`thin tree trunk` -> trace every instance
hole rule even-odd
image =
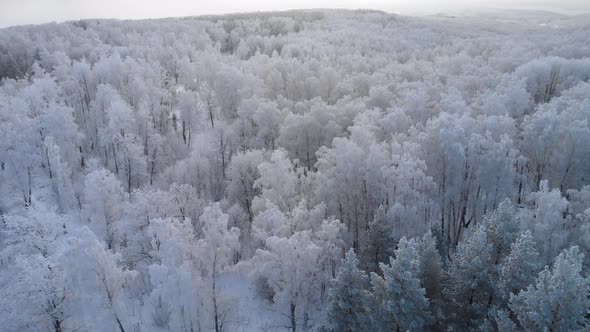
[[[120,332],[125,332],[125,329],[124,329],[122,324],[120,320],[116,314],[115,313],[115,318],[119,328]]]
[[[296,328],[297,326],[295,313],[296,307],[295,303],[291,302],[290,305],[290,312],[291,330],[292,332],[296,332]]]
[[[216,266],[217,260],[216,253],[214,253],[213,267],[212,272],[212,286],[213,298],[214,316],[215,332],[221,332],[221,328],[219,320],[219,316],[217,300],[216,291]]]
[[[61,321],[57,319],[54,319],[53,323],[54,329],[55,332],[62,332]]]

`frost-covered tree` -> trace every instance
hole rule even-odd
[[[542,181],[538,192],[531,193],[530,196],[532,207],[525,216],[528,226],[531,230],[540,252],[543,264],[549,264],[558,253],[567,246],[570,226],[567,224],[571,223],[566,212],[569,204],[566,198],[562,197],[562,194],[559,189],[555,189],[551,190],[547,181]]]
[[[120,183],[116,178],[114,174],[104,169],[100,170],[95,170],[87,174],[84,184],[84,213],[86,214],[91,227],[105,242],[109,249],[114,249],[117,244],[117,237],[120,235],[116,228],[126,199],[126,195]]]
[[[472,321],[480,319],[486,314],[494,288],[494,281],[489,278],[494,268],[494,246],[488,240],[484,226],[480,224],[465,241],[459,243],[456,251],[451,257],[444,283],[443,294],[450,303],[447,314],[449,319],[456,321],[461,326],[468,326]]]
[[[328,293],[327,315],[332,329],[336,331],[357,331],[369,329],[371,320],[370,309],[371,294],[367,290],[369,279],[365,272],[359,269],[357,256],[351,248],[344,258]]]
[[[311,229],[296,232],[286,237],[271,236],[266,239],[264,249],[258,249],[253,259],[256,265],[254,276],[265,279],[273,294],[273,307],[289,321],[281,326],[286,326],[293,331],[300,329],[305,330],[311,328],[318,318],[318,312],[314,311],[318,306],[324,307],[326,301],[324,289],[328,287],[329,281],[335,277],[336,270],[331,268],[343,251],[341,240],[342,225],[337,221],[324,221],[315,234]]]
[[[8,324],[5,328],[9,330],[38,329],[57,331],[62,331],[71,326],[69,320],[75,313],[72,300],[76,292],[67,280],[68,274],[65,267],[70,263],[63,254],[61,242],[68,237],[67,225],[72,221],[36,205],[29,210],[26,216],[9,215],[4,217],[3,238],[3,247],[0,253],[0,260],[2,264],[0,271],[0,294],[12,301],[4,301],[0,309]]]
[[[510,253],[503,261],[500,267],[498,279],[498,287],[501,295],[504,300],[508,300],[511,294],[517,294],[531,284],[540,269],[540,260],[539,255],[536,249],[536,245],[530,232],[526,231],[521,234],[512,245]]]
[[[260,249],[256,252],[255,259],[259,259],[257,274],[266,278],[274,294],[273,301],[279,312],[286,317],[288,322],[286,326],[294,332],[301,328],[306,329],[309,323],[310,309],[308,305],[314,301],[319,294],[318,289],[319,285],[316,280],[318,268],[313,262],[317,261],[321,252],[321,248],[312,242],[310,230],[296,233],[289,238],[269,237],[266,241],[267,250]]]
[[[506,199],[492,212],[485,216],[484,225],[488,240],[494,247],[493,259],[495,265],[498,265],[501,260],[506,256],[507,256],[514,241],[518,235],[521,227],[519,216],[516,208],[509,199]]]
[[[255,150],[242,153],[238,153],[234,155],[228,169],[228,183],[226,189],[226,193],[228,200],[232,203],[237,204],[245,212],[247,219],[240,224],[240,228],[243,238],[250,242],[252,231],[252,225],[254,217],[254,213],[252,205],[253,201],[260,191],[260,187],[254,185],[259,176],[258,166],[263,162],[263,152]]]
[[[385,207],[380,207],[376,212],[373,221],[368,224],[369,230],[367,235],[368,239],[366,248],[362,252],[363,257],[368,267],[368,272],[378,272],[380,263],[385,263],[390,257],[394,255],[395,246],[397,242],[392,223],[394,222],[386,215]]]
[[[128,270],[120,265],[121,255],[110,250],[86,227],[73,232],[69,240],[64,254],[68,261],[78,261],[74,266],[64,266],[67,272],[67,284],[77,288],[71,291],[76,300],[76,306],[80,308],[87,305],[91,309],[78,314],[75,318],[78,326],[85,323],[89,326],[104,327],[121,332],[131,329],[132,324],[136,318],[133,314],[133,303],[128,302],[128,285],[137,274],[133,271]],[[88,289],[93,289],[93,292],[87,292]]]
[[[427,297],[431,299],[439,297],[441,290],[441,283],[443,275],[442,262],[439,252],[437,248],[436,238],[429,230],[418,242],[418,249],[420,260],[420,277],[423,287],[425,288]]]
[[[577,245],[584,254],[590,249],[590,56],[588,27],[583,17],[517,13],[486,14],[476,19],[418,18],[373,11],[315,10],[127,21],[87,20],[7,28],[0,31],[0,296],[12,300],[0,305],[0,319],[5,330],[88,330],[163,331],[316,330],[333,324],[337,329],[374,330],[517,330],[548,316],[520,299],[509,306],[509,299],[539,288],[533,277],[565,248]],[[368,301],[369,307],[327,321],[335,308],[333,292],[350,295],[347,282],[331,284],[340,274],[364,284],[363,270],[374,273],[370,299],[351,299],[357,303]],[[590,261],[587,254],[579,275],[586,275]],[[571,329],[585,329],[586,322],[580,319]],[[370,324],[356,324],[370,312]],[[364,296],[364,285],[353,288]],[[352,248],[359,257],[344,254]]]
[[[148,230],[151,237],[151,249],[150,256],[154,257],[155,262],[147,267],[151,291],[145,302],[152,307],[151,314],[154,325],[159,328],[166,327],[170,329],[183,330],[209,328],[213,327],[212,315],[208,315],[206,303],[210,300],[201,290],[210,289],[210,285],[205,284],[198,266],[198,252],[195,247],[195,236],[191,225],[178,219],[155,219],[150,222]]]
[[[1,307],[2,315],[6,319],[4,328],[10,331],[37,329],[59,332],[65,330],[68,326],[68,320],[76,309],[71,306],[71,297],[75,295],[66,279],[65,273],[60,261],[55,256],[45,257],[39,254],[26,257],[18,257],[13,267],[5,270],[2,276],[1,293],[6,299],[10,298],[10,301],[4,301]]]
[[[564,250],[556,259],[551,268],[547,267],[540,272],[533,284],[516,295],[512,294],[510,298],[510,307],[518,319],[519,324],[526,330],[541,330],[554,331],[582,329],[588,325],[587,317],[590,301],[588,295],[590,291],[590,281],[581,275],[583,255],[576,246],[570,249]]]
[[[221,209],[217,203],[215,205],[205,208],[199,220],[202,231],[202,239],[199,240],[196,245],[199,252],[200,269],[209,283],[211,288],[212,311],[214,323],[214,328],[216,332],[222,331],[225,322],[228,318],[228,303],[221,303],[221,298],[219,288],[219,275],[236,261],[236,257],[239,250],[239,228],[228,228],[228,217]]]
[[[395,258],[390,258],[390,265],[380,264],[384,277],[371,273],[371,282],[373,290],[374,306],[372,313],[375,331],[394,331],[421,330],[433,323],[433,318],[429,308],[429,301],[420,279],[420,263],[418,246],[415,241],[402,238],[395,252]]]

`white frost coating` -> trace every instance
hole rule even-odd
[[[588,252],[590,241],[590,27],[586,16],[572,17],[536,12],[496,12],[485,16],[413,18],[370,11],[323,10],[246,14],[219,17],[131,21],[92,20],[0,30],[0,299],[0,329],[10,331],[277,331],[578,330],[588,327]]]

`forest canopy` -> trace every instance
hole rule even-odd
[[[586,16],[537,15],[480,17],[409,17],[373,11],[323,11],[281,12],[133,21],[91,20],[0,29],[0,298],[0,321],[5,331],[476,331],[572,331],[588,327],[590,242],[590,19]]]

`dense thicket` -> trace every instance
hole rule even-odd
[[[590,24],[582,18],[549,16],[545,22],[402,17],[374,11],[277,13],[144,21],[95,20],[0,29],[0,297],[0,322],[6,331],[290,331],[577,330],[586,327],[590,304],[587,271],[590,230]]]

